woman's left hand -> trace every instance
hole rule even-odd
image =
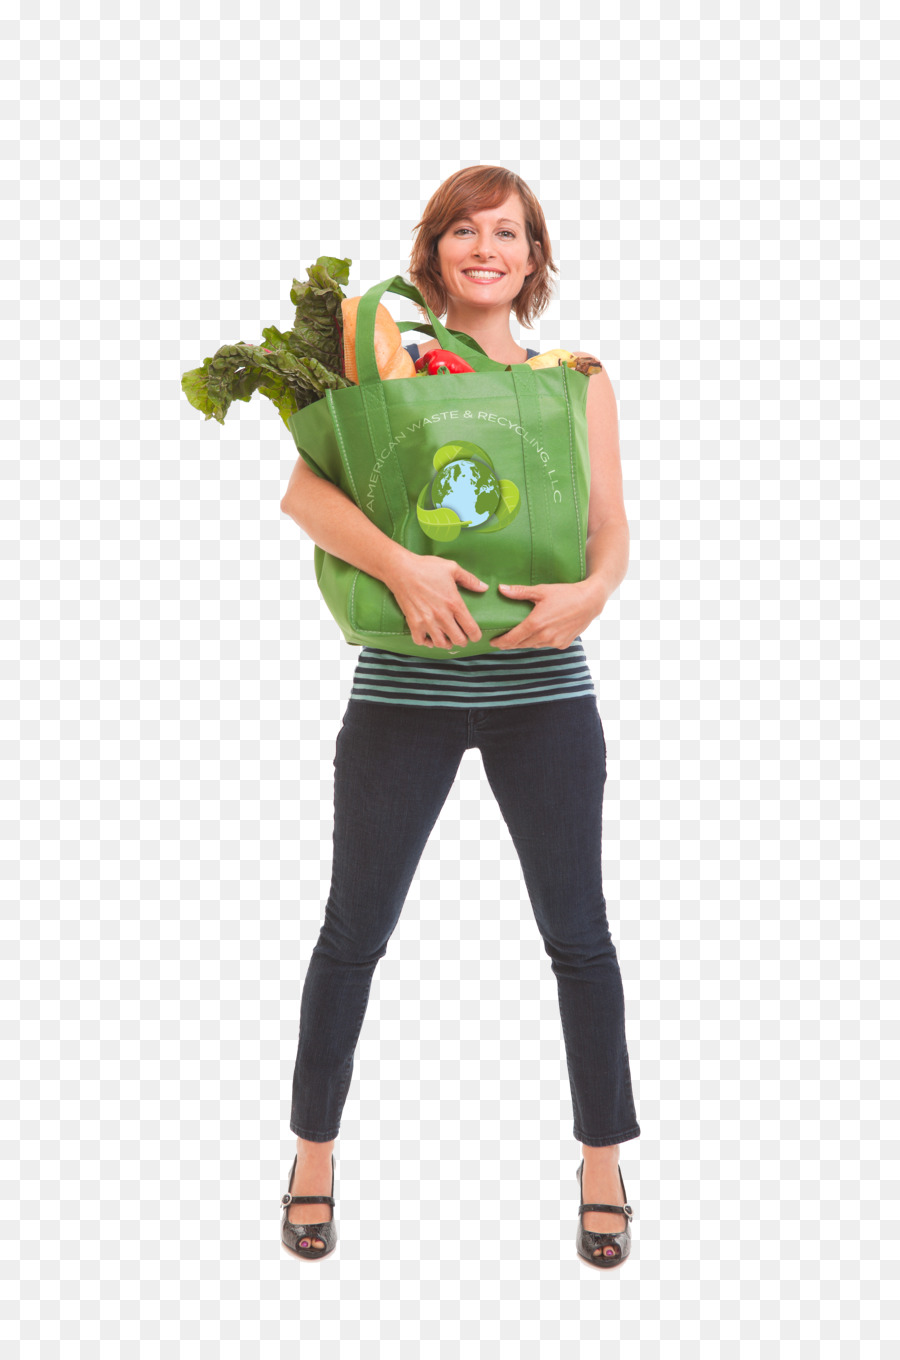
[[[502,585],[498,587],[505,597],[535,602],[529,615],[508,632],[491,641],[490,648],[497,650],[510,650],[530,647],[566,649],[593,619],[601,613],[606,601],[598,594],[596,582],[584,582],[525,585]]]

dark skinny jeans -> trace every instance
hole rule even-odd
[[[577,1141],[589,1146],[616,1145],[639,1136],[626,1041],[623,988],[616,950],[609,931],[601,873],[601,824],[607,748],[594,695],[496,708],[417,707],[350,699],[336,741],[332,883],[321,930],[311,955],[302,994],[290,1124],[296,1136],[325,1143],[337,1137],[375,966],[385,954],[424,849],[454,781],[465,750],[478,746],[488,780],[516,848],[534,913],[556,980]]]

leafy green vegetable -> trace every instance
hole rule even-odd
[[[345,296],[341,286],[348,283],[351,260],[320,256],[314,266],[307,267],[308,283],[293,280],[290,296],[296,310],[292,329],[283,333],[273,325],[263,330],[263,344],[225,344],[198,368],[183,373],[181,384],[186,398],[207,419],[215,417],[221,425],[233,400],[249,401],[256,390],[274,402],[283,421],[308,404],[322,398],[326,391],[354,385],[344,376],[341,303]]]

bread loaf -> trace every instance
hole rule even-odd
[[[411,356],[402,344],[402,334],[388,309],[380,302],[377,308],[374,336],[374,353],[379,374],[382,379],[415,377],[415,365]],[[344,375],[350,382],[359,383],[356,355],[356,333],[358,310],[362,297],[344,298],[341,303],[343,327]]]

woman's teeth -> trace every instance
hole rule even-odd
[[[463,270],[466,276],[479,281],[491,281],[503,277],[503,273],[495,271]]]

